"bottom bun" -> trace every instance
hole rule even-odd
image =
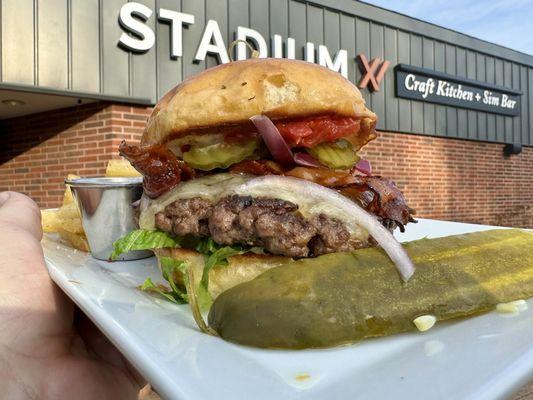
[[[284,265],[294,261],[289,257],[248,253],[246,254],[233,256],[228,258],[229,265],[214,267],[209,274],[209,293],[213,300],[223,292],[241,283],[249,281],[253,279],[262,273],[272,268]],[[195,283],[199,283],[204,267],[204,256],[195,250],[179,248],[162,248],[160,249],[154,249],[158,262],[158,266],[161,270],[161,265],[160,261],[161,257],[170,257],[176,260],[188,262],[193,269],[194,273]],[[183,284],[183,273],[176,271],[173,277],[176,282]]]

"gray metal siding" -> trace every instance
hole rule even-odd
[[[399,99],[399,130],[405,132],[412,132],[411,121],[411,100],[403,99]],[[398,39],[398,55],[397,57],[398,63],[403,63],[410,64],[410,37],[408,32],[398,31],[397,41]],[[393,80],[393,71],[390,69],[384,79],[387,80]]]
[[[424,103],[423,106],[423,130],[425,134],[434,135],[436,132],[436,127],[435,114],[436,112],[434,104]],[[435,56],[434,49],[434,41],[428,38],[424,37],[422,43],[422,67],[433,70],[434,68],[434,60]]]
[[[384,50],[384,27],[381,25],[370,23],[370,52],[369,57],[373,58],[377,57],[383,60]],[[386,129],[385,123],[386,119],[385,102],[385,91],[383,87],[380,90],[374,93],[371,97],[371,106],[373,111],[380,117],[377,125],[379,129]],[[336,52],[338,48],[330,48],[331,52]]]
[[[101,92],[122,96],[133,95],[130,85],[131,79],[130,72],[130,59],[133,55],[124,51],[117,46],[117,42],[122,32],[118,22],[118,11],[123,4],[127,2],[126,0],[99,0],[101,32],[100,40],[99,44],[101,49],[101,68],[100,72]],[[84,51],[79,49],[73,49],[73,51]],[[147,77],[143,79],[151,79]]]
[[[382,82],[382,89],[385,94],[385,108],[386,112],[384,116],[381,116],[382,121],[384,118],[384,124],[390,131],[397,131],[399,128],[399,102],[394,94],[395,92],[394,79],[387,79]],[[398,32],[394,29],[385,26],[384,39],[384,58],[390,61],[392,66],[398,63]]]
[[[77,91],[100,92],[100,48],[99,43],[100,37],[98,0],[72,0],[70,4],[70,44],[69,53],[71,65],[70,88]]]
[[[362,91],[367,104],[379,115],[379,129],[497,142],[513,142],[533,146],[533,57],[377,8],[350,0],[138,0],[154,11],[147,23],[156,33],[156,45],[147,52],[139,54],[128,52],[116,46],[122,31],[118,23],[118,11],[127,0],[1,0],[0,82],[5,85],[33,85],[84,93],[141,98],[147,98],[154,102],[173,86],[185,78],[217,63],[216,58],[210,55],[202,62],[192,62],[207,20],[217,20],[227,46],[233,41],[238,26],[249,27],[261,32],[270,47],[273,34],[295,38],[296,58],[303,59],[305,42],[327,46],[332,58],[341,47],[349,52],[348,78],[357,83],[362,75],[354,57],[359,53],[365,54],[369,61],[376,57],[389,60],[391,64],[378,92]],[[404,63],[520,90],[524,93],[521,99],[521,115],[516,118],[397,98],[394,92],[394,66],[398,63]],[[195,15],[195,23],[183,29],[183,58],[170,58],[170,23],[156,20],[159,7]]]
[[[442,105],[435,105],[435,133],[446,134],[446,107]],[[445,44],[441,42],[435,42],[434,49],[434,53],[435,57],[434,61],[435,65],[435,70],[439,72],[445,72]]]
[[[227,0],[205,0],[205,21],[211,20],[217,20],[221,33],[225,38],[234,33],[233,32],[228,30]],[[207,55],[205,66],[208,68],[218,65],[216,57]],[[243,26],[249,26],[248,20],[247,18],[247,23]],[[195,44],[191,44],[191,47],[195,48]],[[226,45],[228,45],[230,41],[226,41]]]
[[[23,84],[36,84],[35,70],[37,62],[35,58],[35,30],[36,20],[34,20],[34,0],[4,0],[1,4],[2,8],[1,12],[2,22],[2,41],[1,45],[2,55],[2,81],[22,83]]]
[[[411,101],[411,131],[416,132],[424,133],[424,124],[423,103],[418,101]],[[418,67],[422,67],[422,38],[417,35],[410,34],[410,64]]]
[[[147,52],[143,54],[130,53],[130,72],[131,76],[130,83],[130,93],[135,97],[143,97],[154,98],[158,97],[157,88],[156,60],[157,52],[157,46],[155,45]],[[156,21],[157,9],[155,6],[156,0],[136,0],[136,2],[143,4],[155,12],[146,23],[154,32],[156,28]],[[165,57],[169,58],[169,53],[167,53]]]
[[[356,49],[355,19],[348,16],[342,14],[340,17],[340,30],[343,34],[340,35],[340,48],[347,50],[348,54],[353,55],[357,54]],[[355,62],[348,65],[348,79],[354,83],[356,79],[356,69],[358,69]]]
[[[38,14],[37,23],[37,51],[38,55],[37,76],[37,81],[39,85],[59,88],[68,88],[69,66],[68,47],[69,37],[68,33],[69,9],[67,0],[38,0],[37,5]]]
[[[164,95],[169,89],[182,80],[183,57],[172,59],[170,56],[171,32],[169,23],[156,23],[156,35],[157,39],[156,44],[157,47],[156,52],[158,57],[156,61],[157,85],[156,89],[158,98]],[[172,10],[181,9],[181,0],[157,0],[157,9],[162,8]],[[190,28],[184,28],[184,37],[188,36]]]

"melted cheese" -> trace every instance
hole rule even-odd
[[[231,193],[234,188],[255,177],[235,174],[223,173],[221,174],[215,174],[181,183],[156,199],[151,199],[144,194],[141,200],[140,209],[139,227],[142,229],[155,230],[155,214],[164,210],[166,206],[179,199],[187,199],[197,197],[203,198],[213,203]]]
[[[140,229],[155,230],[155,214],[164,210],[166,206],[179,199],[186,199],[196,197],[200,197],[215,203],[227,196],[234,194],[245,196],[275,198],[291,202],[298,205],[300,211],[304,217],[309,218],[322,214],[335,218],[343,222],[352,237],[364,242],[368,241],[368,232],[359,226],[353,216],[345,211],[342,207],[336,207],[334,203],[323,198],[317,198],[293,189],[288,185],[270,184],[266,181],[264,185],[256,185],[250,188],[246,183],[257,177],[252,175],[241,175],[226,173],[221,173],[204,177],[181,183],[175,188],[156,199],[151,199],[143,195],[140,207],[141,212],[139,222]]]

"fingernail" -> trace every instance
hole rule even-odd
[[[10,193],[6,191],[2,192],[0,192],[0,207],[4,205],[5,202],[9,199],[10,195]]]

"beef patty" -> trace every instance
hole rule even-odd
[[[357,240],[351,239],[348,231],[341,221],[322,214],[309,219],[303,217],[296,204],[279,199],[234,195],[223,198],[215,204],[201,198],[181,199],[166,206],[164,211],[155,214],[155,224],[158,229],[178,235],[211,236],[216,243],[224,245],[242,244],[262,247],[269,253],[297,258],[320,255],[328,253],[350,251],[367,245]]]

